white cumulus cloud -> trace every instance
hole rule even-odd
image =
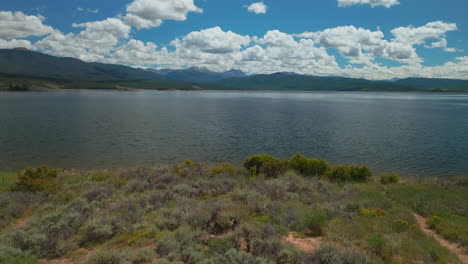
[[[248,45],[251,41],[251,37],[237,34],[230,31],[225,32],[219,27],[213,27],[205,30],[197,31],[192,32],[185,36],[181,39],[177,39],[171,43],[179,49],[194,50],[201,51],[207,53],[228,53],[240,50],[242,46]]]
[[[441,21],[437,21],[433,22],[430,22],[423,26],[419,27],[407,26],[409,27],[399,27],[390,31],[395,37],[395,41],[397,42],[409,44],[422,44],[426,41],[432,39],[442,40],[447,32],[457,30],[457,25],[454,23],[449,23]]]
[[[247,5],[247,9],[250,13],[251,12],[258,14],[265,14],[267,11],[267,6],[262,2],[255,2],[257,3],[253,3],[248,6]]]
[[[0,11],[0,38],[10,39],[27,37],[30,36],[42,36],[53,32],[53,28],[49,26],[42,24],[45,18],[39,15],[27,15],[21,12]]]
[[[85,28],[77,34],[70,33],[66,34],[56,30],[48,36],[37,42],[35,46],[54,54],[62,56],[67,56],[79,58],[86,61],[98,61],[103,59],[110,54],[113,48],[120,43],[121,40],[128,38],[131,28],[120,20],[115,18],[109,18],[105,20],[77,24],[73,24],[73,27],[78,28]]]
[[[162,24],[163,20],[174,20],[183,21],[187,19],[187,14],[190,12],[195,12],[200,13],[204,11],[197,7],[192,0],[135,0],[127,6],[126,11],[125,21],[129,24],[139,29],[146,28],[156,27]]]

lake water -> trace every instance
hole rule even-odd
[[[208,162],[228,161],[240,164],[243,158],[254,153],[269,153],[282,157],[288,157],[298,152],[311,156],[326,159],[332,163],[344,163],[367,164],[376,172],[394,171],[406,176],[435,176],[468,174],[468,94],[339,92],[240,92],[196,91],[192,92],[134,91],[130,92],[76,90],[72,91],[32,92],[21,93],[9,92],[0,93],[0,171],[44,164],[67,168],[92,168],[117,167],[174,162],[189,159]]]

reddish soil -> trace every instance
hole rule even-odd
[[[285,242],[291,244],[295,246],[302,251],[306,253],[311,253],[320,247],[322,243],[322,237],[312,237],[300,238],[296,232],[290,232],[287,237],[284,237],[283,240]]]

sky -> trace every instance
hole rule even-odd
[[[267,0],[261,1],[235,0],[21,0],[0,2],[0,48],[24,47],[51,55],[77,58],[85,61],[121,64],[137,67],[162,69],[167,68],[181,69],[195,66],[217,71],[239,69],[250,74],[286,72],[324,76],[339,76],[372,79],[386,79],[415,77],[468,79],[468,0]]]

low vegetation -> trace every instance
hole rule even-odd
[[[0,192],[0,263],[37,263],[41,260],[59,259],[78,264],[150,264],[173,263],[232,264],[255,263],[304,264],[360,263],[462,263],[455,255],[422,232],[413,217],[414,212],[425,216],[429,225],[443,236],[466,246],[467,224],[466,203],[467,199],[466,184],[455,182],[449,185],[438,183],[394,182],[390,185],[385,182],[373,181],[371,170],[365,166],[347,165],[332,166],[325,161],[297,154],[285,161],[270,155],[261,154],[246,158],[242,167],[226,163],[214,166],[188,161],[173,165],[127,169],[83,171],[73,170],[59,170],[47,167],[28,168],[15,175],[11,173],[1,174],[3,181]],[[320,246],[309,252],[284,240],[292,234],[307,241],[315,239]]]
[[[394,173],[385,173],[380,176],[380,182],[385,185],[390,184],[394,184],[399,182],[399,178],[398,174]]]

